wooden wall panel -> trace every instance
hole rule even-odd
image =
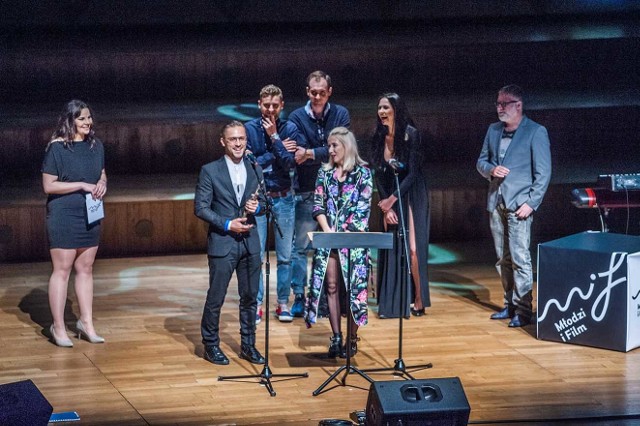
[[[124,256],[127,233],[128,235],[126,216],[126,209],[118,208],[118,204],[109,203],[105,203],[105,218],[102,225],[101,241],[98,256],[105,256],[105,248],[111,248],[111,256]]]
[[[105,218],[103,222],[99,253],[100,257],[114,257],[193,252],[206,252],[206,241],[208,225],[195,216],[193,210],[193,200],[187,200],[139,201],[105,203]],[[45,224],[45,208],[42,204],[13,207],[5,205],[0,206],[0,261],[24,261],[45,260],[49,258]]]
[[[97,135],[104,141],[109,174],[126,174],[189,173],[198,171],[201,165],[222,155],[222,149],[218,141],[220,128],[229,120],[215,111],[215,105],[199,106],[194,104],[185,111],[176,110],[173,117],[167,120],[165,107],[151,107],[143,112],[131,106],[124,106],[123,110],[97,111]],[[640,106],[600,108],[574,108],[530,111],[530,116],[547,127],[551,141],[551,148],[554,165],[558,168],[589,162],[595,165],[599,163],[619,164],[616,169],[607,172],[631,172],[634,166],[627,159],[640,155],[640,119]],[[418,126],[423,132],[425,156],[429,165],[454,164],[469,170],[474,167],[488,124],[495,120],[494,114],[484,111],[451,112],[436,112],[419,110],[419,105],[411,105]],[[26,123],[22,126],[0,126],[0,159],[3,165],[0,175],[9,178],[33,176],[39,173],[45,147],[51,132],[51,127]],[[364,155],[369,151],[368,142],[375,119],[373,106],[371,111],[358,109],[352,112],[352,127],[358,138]],[[624,128],[619,127],[619,116],[631,117]],[[49,126],[53,126],[56,117],[52,117]],[[155,114],[154,108],[158,108],[157,118],[153,118]],[[451,184],[465,184],[454,180]]]
[[[154,231],[152,235],[152,241],[154,248],[154,252],[164,253],[173,250],[180,250],[184,248],[179,242],[183,237],[177,231],[175,224],[175,220],[172,201],[161,201],[153,204],[152,222],[154,226]]]
[[[206,252],[207,225],[193,214],[193,199],[166,199],[150,201],[156,194],[145,199],[106,203],[99,256],[104,257],[138,256],[179,253]],[[488,214],[485,209],[486,187],[433,188],[430,193],[431,215],[431,242],[471,240],[490,237]],[[49,258],[45,224],[45,206],[41,203],[26,204],[15,207],[0,204],[0,261],[22,261],[45,260]],[[597,209],[577,209],[571,205],[569,195],[573,185],[551,185],[544,201],[534,218],[532,248],[539,242],[588,230],[600,230]],[[619,225],[627,220],[621,209],[617,209],[618,221],[612,224],[612,232],[624,232],[624,228]],[[371,231],[379,231],[379,214],[374,206],[371,217]],[[638,209],[631,211],[632,233],[637,232],[639,217]],[[377,194],[372,204],[377,205]]]
[[[182,213],[179,219],[184,225],[186,230],[185,234],[185,250],[205,253],[207,246],[207,239],[208,225],[203,221],[197,218],[194,213],[193,201],[184,201],[180,203]]]
[[[127,246],[135,255],[147,255],[153,253],[152,235],[155,230],[149,223],[152,223],[151,212],[151,203],[129,203],[127,206],[127,222],[129,229],[127,241]]]
[[[430,191],[431,213],[431,239],[435,241],[444,240],[476,239],[488,236],[488,214],[485,209],[486,188],[477,187],[473,188],[435,188]]]
[[[23,205],[18,207],[10,207],[6,206],[0,207],[0,230],[2,230],[2,238],[0,241],[0,261],[29,260],[36,260],[48,258],[48,245],[45,224],[45,209],[43,205]]]

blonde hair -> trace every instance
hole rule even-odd
[[[335,127],[329,134],[327,140],[333,137],[337,139],[342,144],[345,149],[344,162],[343,160],[343,172],[351,172],[356,166],[362,166],[367,164],[359,155],[357,142],[353,133],[345,127]],[[335,167],[332,156],[330,156],[328,162],[322,165],[322,170],[329,170]]]

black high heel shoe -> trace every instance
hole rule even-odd
[[[333,358],[342,357],[343,350],[342,345],[343,338],[341,333],[339,334],[334,334],[330,339],[330,343],[328,353],[328,358]]]
[[[356,355],[358,351],[357,343],[360,339],[360,338],[356,336],[352,336],[350,340],[350,354],[352,357]],[[346,356],[346,346],[345,348],[345,358]]]
[[[426,315],[425,314],[425,309],[424,307],[420,309],[418,309],[410,308],[411,315],[418,317]]]

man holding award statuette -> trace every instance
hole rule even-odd
[[[260,246],[255,217],[264,213],[264,197],[258,193],[259,182],[262,178],[262,171],[258,166],[253,173],[251,162],[245,158],[247,137],[244,125],[237,121],[232,121],[223,128],[220,139],[226,154],[221,158],[205,165],[201,169],[195,193],[195,215],[209,224],[208,241],[209,285],[201,325],[202,340],[205,347],[204,358],[214,364],[227,365],[229,360],[220,347],[219,329],[220,313],[232,275],[235,270],[238,283],[241,344],[240,358],[245,359],[255,364],[263,364],[265,360],[255,347],[255,321],[260,270]]]

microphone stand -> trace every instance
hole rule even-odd
[[[349,374],[354,373],[359,375],[370,383],[374,382],[371,378],[366,375],[364,371],[357,368],[351,362],[352,355],[351,350],[351,341],[352,327],[355,326],[352,312],[351,311],[351,302],[350,300],[352,288],[351,277],[351,249],[347,248],[347,264],[348,276],[346,282],[345,300],[348,311],[346,315],[347,319],[347,333],[348,339],[346,345],[346,364],[340,367],[323,382],[317,389],[312,392],[312,396],[316,396],[323,392],[323,389],[342,372],[345,371],[341,381],[342,386],[346,386],[346,381]],[[338,267],[341,268],[340,264]]]
[[[280,237],[283,238],[282,232],[277,222],[275,212],[273,212],[273,201],[266,190],[264,180],[261,180],[256,168],[256,162],[250,161],[254,172],[259,183],[260,190],[263,194],[265,198],[266,211],[265,214],[267,218],[265,253],[265,279],[264,283],[265,301],[267,308],[267,315],[265,315],[265,349],[264,354],[265,362],[261,373],[251,375],[221,376],[217,377],[219,381],[253,378],[261,379],[257,384],[264,385],[271,397],[276,397],[276,393],[271,382],[271,377],[284,377],[295,378],[308,377],[308,373],[286,374],[273,374],[269,365],[269,305],[270,261],[268,244],[270,232],[269,231],[269,223],[273,223]]]
[[[406,369],[415,369],[419,370],[433,367],[432,363],[412,366],[406,366],[402,357],[403,345],[403,321],[405,313],[407,310],[407,300],[411,290],[407,288],[413,281],[411,272],[408,241],[406,237],[407,232],[400,188],[398,173],[398,169],[402,168],[397,162],[398,166],[392,167],[394,171],[395,186],[398,194],[397,199],[400,215],[400,227],[398,230],[398,238],[402,246],[401,258],[399,268],[401,269],[406,268],[406,273],[401,273],[400,291],[401,309],[399,317],[398,358],[394,362],[394,366],[381,368],[362,370],[366,372],[375,372],[392,371],[392,375],[403,377],[413,380],[415,379]]]

